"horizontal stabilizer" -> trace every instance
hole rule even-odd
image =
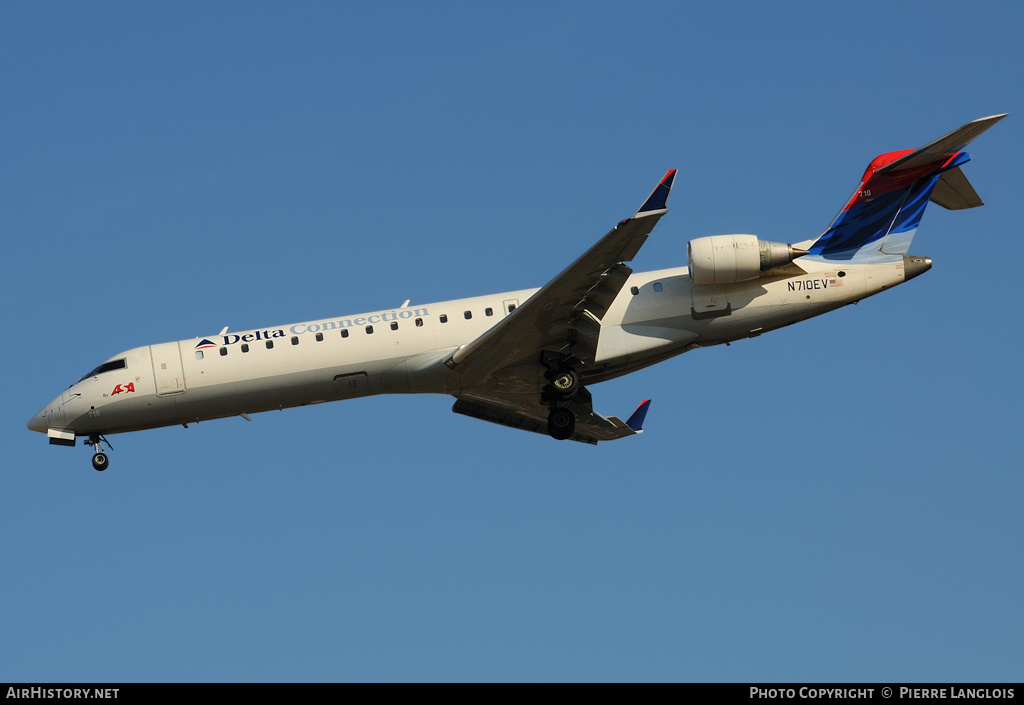
[[[958,210],[985,205],[967,178],[963,173],[960,166],[942,173],[935,186],[930,201],[948,210]]]
[[[890,173],[932,164],[947,160],[951,154],[961,151],[971,142],[995,124],[1007,116],[1007,114],[1001,114],[975,120],[934,141],[923,147],[913,151],[878,169],[878,173]]]

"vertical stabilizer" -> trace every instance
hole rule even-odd
[[[845,260],[871,258],[882,255],[901,255],[906,254],[928,202],[933,201],[948,209],[959,209],[979,206],[983,203],[959,167],[971,159],[962,148],[1007,115],[1003,114],[976,120],[919,149],[891,152],[877,156],[865,171],[858,188],[829,228],[809,247],[810,253],[824,258]]]

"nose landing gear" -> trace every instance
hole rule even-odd
[[[90,436],[85,444],[93,446],[95,453],[92,458],[92,464],[94,469],[98,471],[105,471],[109,465],[109,460],[107,454],[103,452],[103,442],[112,450],[112,446],[106,438],[100,434],[95,434]]]

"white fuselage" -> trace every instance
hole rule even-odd
[[[132,431],[384,393],[425,393],[457,395],[465,392],[458,368],[450,370],[444,363],[454,351],[479,337],[538,290],[532,289],[279,326],[135,348],[110,358],[125,366],[85,377],[56,398],[29,422],[29,428],[67,438]],[[894,257],[885,262],[846,266],[805,256],[794,265],[752,281],[723,285],[693,285],[685,267],[632,274],[602,319],[595,364],[579,371],[586,385],[607,380],[692,349],[753,336],[830,311],[904,282],[904,258]],[[545,383],[540,359],[535,372],[538,392]]]

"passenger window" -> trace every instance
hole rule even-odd
[[[367,327],[366,325],[366,333],[368,334],[372,334],[373,332],[373,327],[372,325],[368,325]]]
[[[637,286],[632,286],[630,290],[632,295],[634,295],[634,296],[639,294],[639,290]]]
[[[318,342],[322,342],[324,338],[323,334],[318,332],[315,337],[316,341]]]
[[[241,347],[241,353],[245,353],[249,352],[249,345],[247,344],[242,344]]]
[[[348,330],[343,328],[341,331],[341,338],[345,338],[349,337],[349,332]]]
[[[267,340],[266,343],[266,347],[267,349],[271,349],[275,346],[272,340]]]
[[[390,325],[391,330],[395,331],[398,330],[398,323],[396,322],[392,322]]]
[[[468,310],[464,312],[464,318],[468,320],[472,318],[472,312]]]
[[[299,344],[299,340],[298,336],[293,336],[291,339],[291,344],[293,345],[297,345]]]
[[[662,290],[662,284],[660,282],[653,284],[653,290],[656,292],[661,292]]]
[[[508,311],[509,313],[513,312],[516,308],[516,304],[513,303],[508,305]]]
[[[204,358],[204,354],[203,350],[196,350],[195,352],[195,356],[197,360],[201,360]]]
[[[221,356],[225,356],[229,353],[226,347],[221,347],[219,351]]]
[[[443,325],[443,323],[447,323],[448,319],[446,314],[441,314],[439,318],[440,321]]]
[[[493,309],[489,307],[485,309],[485,315],[488,316],[493,316]]]
[[[422,327],[423,325],[423,319],[421,318],[417,318],[416,320],[415,318],[415,323],[416,327]]]

